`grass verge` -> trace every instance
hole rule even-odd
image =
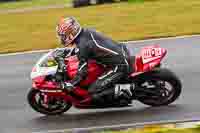
[[[139,131],[132,129],[128,129],[130,130],[118,131],[114,131],[100,132],[101,133],[200,133],[200,129],[166,129],[155,131],[147,131],[149,132],[145,131]]]
[[[97,133],[200,133],[200,126],[192,127],[194,128],[170,128],[157,126],[154,126],[150,127],[142,128],[134,129],[130,129],[118,131],[110,131],[94,132]]]
[[[43,11],[37,11],[21,13],[11,14],[1,14],[0,19],[1,20],[0,27],[0,53],[4,53],[21,51],[54,48],[58,46],[55,31],[55,27],[58,20],[61,16],[75,16],[80,22],[83,26],[95,28],[100,31],[111,37],[115,40],[135,40],[147,38],[152,38],[172,36],[182,35],[189,34],[196,34],[200,33],[200,19],[199,15],[200,7],[200,0],[147,0],[147,1],[135,3],[125,3],[109,4],[98,6],[93,6],[81,8],[73,8],[55,9],[51,9]]]
[[[0,2],[0,10],[12,9],[23,8],[27,8],[31,7],[32,9],[32,7],[43,6],[56,5],[60,5],[69,3],[70,0],[21,0],[19,1],[4,2]]]

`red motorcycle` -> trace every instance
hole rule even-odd
[[[58,65],[53,56],[57,50],[65,50],[63,48],[53,50],[42,56],[33,68],[31,74],[32,83],[32,87],[29,91],[27,98],[28,98],[28,102],[32,108],[36,111],[46,115],[54,115],[61,114],[69,110],[72,105],[77,108],[92,108],[95,106],[88,102],[83,103],[79,101],[91,97],[86,88],[95,81],[106,69],[103,65],[99,64],[93,60],[89,60],[88,65],[88,75],[85,80],[81,81],[80,85],[75,87],[71,93],[63,92],[63,90],[59,89],[57,80],[56,76]],[[111,88],[107,89],[115,89],[115,93],[116,92],[120,93],[123,89],[134,85],[134,89],[131,89],[132,93],[133,93],[132,100],[137,100],[147,105],[154,106],[160,106],[167,105],[175,101],[179,96],[181,92],[182,86],[181,82],[175,73],[165,68],[161,68],[161,61],[166,54],[167,50],[156,45],[152,45],[154,46],[143,47],[140,53],[130,58],[132,62],[131,65],[135,69],[134,73],[131,73],[121,81]],[[78,67],[79,62],[76,55],[71,56],[69,51],[69,53],[65,60],[67,77],[65,81],[72,79],[76,75]],[[103,108],[106,106],[102,105],[101,107]]]

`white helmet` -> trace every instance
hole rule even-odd
[[[70,17],[66,18],[62,18],[58,24],[56,28],[57,36],[58,36],[61,43],[62,44],[65,46],[67,46],[74,41],[74,40],[80,33],[82,29],[78,21],[73,17]]]

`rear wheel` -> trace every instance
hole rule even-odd
[[[48,104],[45,104],[44,101],[45,97],[43,93],[38,90],[34,89],[30,89],[29,93],[28,91],[27,99],[30,106],[36,111],[43,114],[48,115],[58,115],[62,114],[68,110],[69,110],[72,105],[71,103],[66,103],[64,100],[55,98],[51,98],[48,102]]]
[[[151,72],[143,75],[142,79],[140,79],[139,88],[143,88],[137,92],[141,93],[139,98],[138,96],[138,100],[144,104],[152,106],[159,106],[171,104],[173,102],[180,96],[182,87],[181,82],[178,78],[174,73],[167,69],[163,69],[159,68],[159,69],[154,70]],[[144,93],[142,95],[142,89]]]

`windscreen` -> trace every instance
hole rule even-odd
[[[66,48],[58,48],[56,49],[55,49],[51,51],[45,55],[40,59],[38,63],[40,67],[54,67],[58,65],[54,57],[55,56],[57,52],[64,52],[65,50],[66,57],[69,56],[69,55],[71,52],[73,50],[68,48],[66,51]],[[66,52],[67,50],[67,54]]]

